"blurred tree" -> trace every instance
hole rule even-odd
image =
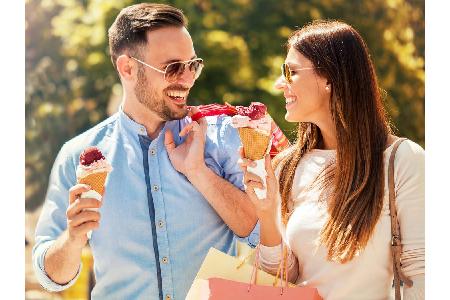
[[[279,74],[285,54],[284,45],[291,31],[315,19],[339,19],[351,24],[360,32],[367,43],[376,67],[380,85],[384,90],[386,106],[399,135],[405,136],[425,146],[424,121],[424,1],[402,0],[312,0],[308,1],[282,0],[174,0],[170,1],[154,1],[171,4],[182,9],[189,19],[189,28],[198,55],[205,59],[206,67],[190,94],[190,104],[221,102],[244,105],[254,101],[261,101],[268,105],[271,115],[291,139],[295,139],[295,127],[284,120],[284,98],[272,88],[273,83]],[[140,1],[119,0],[113,1],[89,0],[26,0],[26,209],[33,209],[43,202],[50,169],[57,152],[64,142],[106,117],[108,103],[112,99],[120,98],[121,90],[118,77],[112,67],[108,52],[107,30],[121,8]]]

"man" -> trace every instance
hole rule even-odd
[[[122,105],[116,114],[65,144],[58,155],[52,170],[46,200],[36,231],[36,244],[33,250],[33,264],[40,282],[47,290],[58,291],[67,288],[76,280],[81,268],[80,259],[82,249],[88,241],[87,232],[94,230],[89,243],[93,253],[96,284],[92,292],[92,299],[184,299],[209,248],[214,247],[230,254],[235,254],[236,237],[247,237],[255,227],[256,219],[253,206],[242,189],[242,174],[237,164],[240,140],[228,117],[208,117],[208,124],[204,118],[197,123],[189,121],[186,100],[190,89],[200,74],[203,63],[196,55],[191,38],[186,28],[187,22],[181,11],[168,5],[143,3],[123,9],[109,30],[110,55],[122,83],[124,94]],[[97,146],[114,168],[108,176],[102,201],[80,198],[80,194],[89,190],[89,186],[76,183],[76,169],[80,153],[89,146]],[[99,207],[99,212],[85,210]],[[247,239],[252,244],[258,242]]]

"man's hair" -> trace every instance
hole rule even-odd
[[[111,59],[114,66],[116,68],[116,59],[125,52],[129,55],[135,55],[139,54],[140,47],[144,46],[147,42],[146,32],[168,27],[187,27],[188,21],[181,10],[166,4],[146,3],[141,3],[124,8],[120,12],[111,26],[108,31],[109,43]]]

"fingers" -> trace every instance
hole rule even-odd
[[[204,130],[206,132],[207,125],[207,121],[205,117],[203,115],[202,117],[192,122],[197,122],[200,126],[200,128]],[[199,107],[194,106],[190,106],[189,109],[188,116],[191,117],[196,114],[202,112],[197,108]]]
[[[244,177],[243,181],[246,186],[252,186],[260,188],[264,188],[263,180],[257,175],[253,173],[246,171],[244,173]],[[253,185],[256,184],[255,186]]]
[[[243,145],[242,147],[241,145],[238,149],[238,152],[241,158],[245,158],[244,151]]]
[[[188,124],[180,131],[179,135],[182,137],[188,134],[192,131],[193,132],[199,132],[200,130],[200,125],[196,122],[198,121],[192,121],[192,122]]]
[[[243,171],[246,171],[246,169],[248,166],[252,167],[256,167],[257,163],[253,161],[244,157],[244,150],[242,146],[238,148],[240,149],[238,150],[241,158],[237,162],[240,167]]]
[[[186,142],[188,142],[188,144],[194,140],[194,139],[200,141],[204,141],[206,136],[206,128],[203,128],[203,125],[201,125],[196,121],[192,121],[192,122],[184,127],[179,133],[180,137],[187,135]]]
[[[175,144],[172,131],[168,129],[169,130],[166,130],[164,137],[164,144],[166,148],[166,151],[169,152],[174,149],[176,148],[176,144]],[[180,134],[181,136],[181,131]]]
[[[258,207],[259,203],[258,202],[259,200],[255,192],[253,187],[250,187],[246,186],[245,191],[249,197],[249,198],[255,207]]]
[[[202,129],[206,129],[207,125],[207,121],[205,117],[204,116],[195,121],[200,125],[200,126]],[[189,112],[189,116],[191,116],[195,114],[200,112],[200,110],[195,106],[191,106]]]
[[[255,167],[257,166],[256,162],[245,158],[242,158],[238,160],[238,164],[244,172],[247,168],[248,167]]]
[[[247,187],[255,189],[256,188],[260,189],[264,189],[264,186],[262,182],[253,181],[249,181],[246,185]]]
[[[85,210],[68,220],[68,226],[73,228],[87,222],[99,222],[100,218],[100,213],[95,211]]]
[[[89,222],[82,223],[82,224],[75,227],[69,227],[69,231],[72,237],[82,238],[84,242],[85,244],[87,240],[87,236],[86,236],[89,231],[97,229],[99,226],[99,222],[95,221],[87,221]]]
[[[192,122],[188,124],[180,131],[179,136],[182,137],[189,133],[192,129],[194,125],[195,121]]]
[[[270,155],[271,154],[266,154],[265,159],[265,167],[267,174],[268,177],[275,178],[275,174],[273,169],[271,160]]]
[[[195,114],[199,112],[200,112],[200,111],[197,106],[189,106],[188,109],[188,116],[191,117]]]
[[[66,212],[66,215],[68,219],[72,218],[76,215],[80,213],[83,209],[92,208],[97,208],[101,207],[102,203],[102,202],[94,198],[78,198],[71,204],[70,204]]]
[[[81,241],[84,244],[87,240],[86,234],[91,230],[99,228],[100,213],[97,211],[88,210],[91,209],[96,209],[101,208],[102,202],[94,198],[79,198],[79,194],[76,199],[70,204],[66,212],[68,229],[69,234],[72,238],[76,238],[77,241]],[[77,189],[74,189],[73,194],[76,194]]]
[[[91,190],[91,188],[89,185],[83,184],[77,184],[75,185],[69,189],[69,204],[71,204],[78,198],[79,198],[82,193]]]

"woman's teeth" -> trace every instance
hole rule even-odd
[[[290,98],[286,98],[286,104],[290,104],[296,101],[296,98],[294,97],[288,97]]]

